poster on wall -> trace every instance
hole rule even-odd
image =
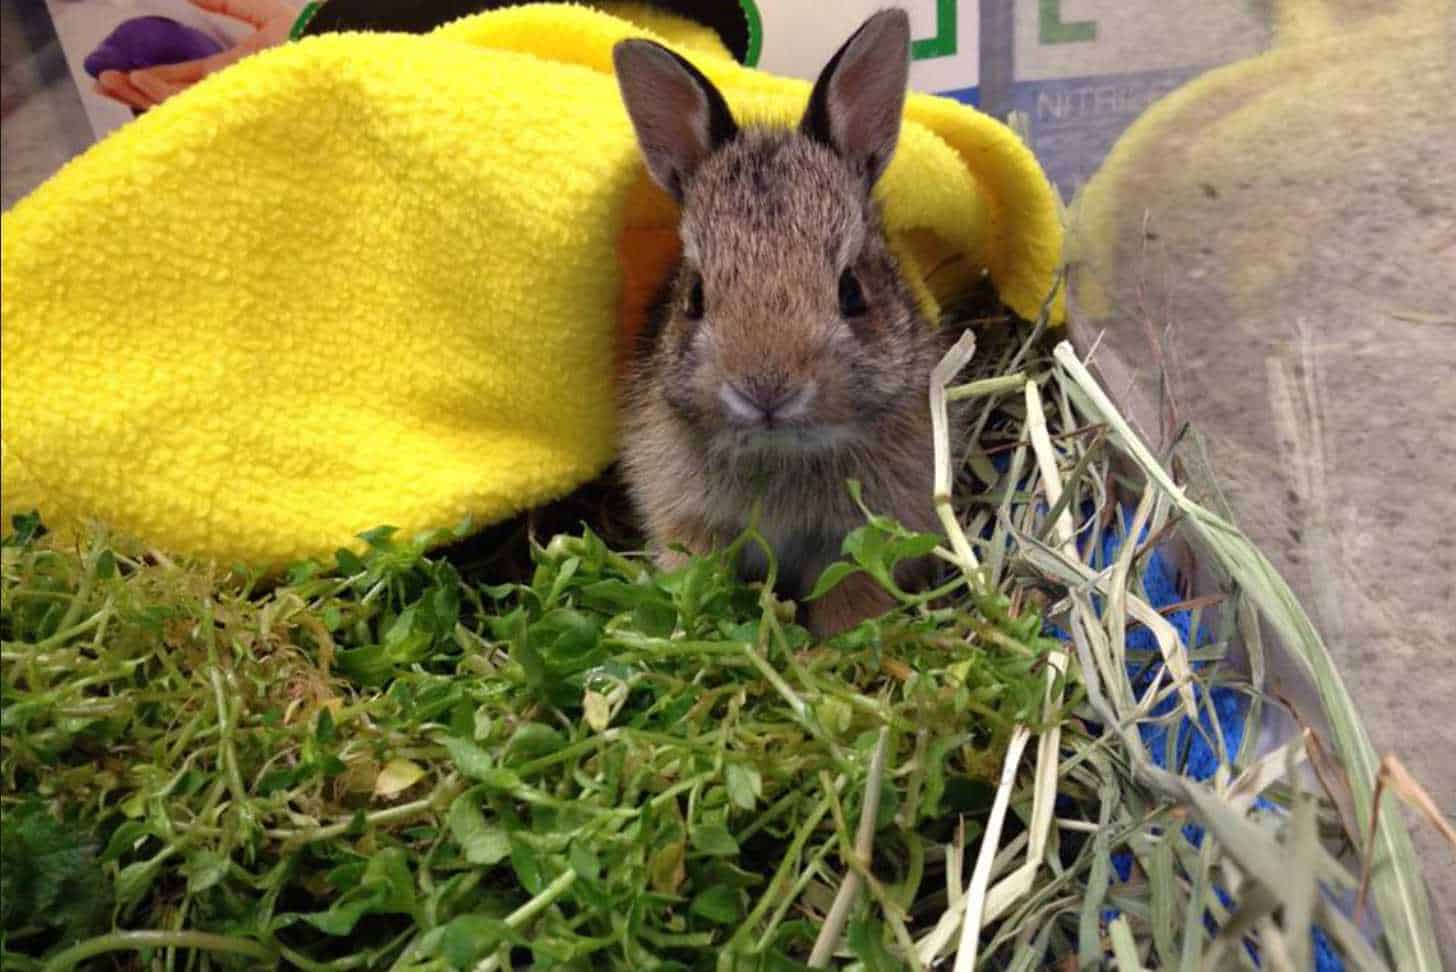
[[[832,5],[801,0],[739,0],[750,20],[756,22],[757,47],[750,47],[749,62],[768,72],[812,80],[842,43],[869,16],[887,5],[883,0],[838,0]],[[980,0],[902,0],[894,5],[903,8],[910,18],[912,35],[910,85],[913,90],[951,97],[968,104],[977,103],[980,49]]]
[[[1011,33],[999,39],[1001,55],[1010,55],[1012,82],[1000,112],[1016,111],[1026,119],[1031,145],[1064,198],[1069,198],[1095,172],[1120,135],[1156,101],[1208,70],[1261,53],[1269,47],[1271,30],[1267,8],[1257,1],[1213,3],[1199,0],[991,0],[1009,5]]]
[[[911,86],[918,91],[950,97],[1003,118],[1014,111],[1024,119],[1030,143],[1054,184],[1068,200],[1100,164],[1123,131],[1154,102],[1205,71],[1267,50],[1270,37],[1268,6],[1260,0],[1212,4],[1199,0],[896,0],[912,19]],[[335,30],[398,21],[394,29],[424,30],[470,12],[529,0],[332,0],[320,7],[305,0],[44,0],[94,136],[98,138],[241,57],[286,40],[306,7],[326,10]],[[723,22],[725,5],[741,12],[745,62],[772,73],[813,79],[840,42],[887,0],[654,0],[661,7],[707,22]],[[610,9],[613,0],[586,0]]]

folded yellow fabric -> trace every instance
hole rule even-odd
[[[672,207],[647,184],[609,66],[614,42],[649,31],[627,20],[573,5],[537,4],[477,15],[427,35],[353,34],[309,38],[254,56],[196,86],[94,146],[3,217],[3,515],[35,508],[53,525],[94,519],[174,553],[271,566],[353,545],[356,533],[385,523],[411,533],[471,520],[482,525],[565,493],[600,472],[615,455],[614,362],[619,340],[672,253]],[[1034,316],[1053,281],[1062,242],[1053,193],[1028,150],[1001,124],[946,100],[912,96],[900,151],[881,185],[890,228],[928,305],[986,271],[1013,310]],[[703,67],[742,118],[790,119],[801,113],[810,85],[741,68],[701,32],[685,27],[668,40]],[[928,280],[927,254],[959,258]]]

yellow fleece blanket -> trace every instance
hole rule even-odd
[[[658,16],[652,27],[574,5],[541,3],[462,19],[429,35],[351,34],[310,38],[256,55],[188,90],[91,148],[3,217],[3,516],[34,508],[59,527],[93,519],[173,553],[269,567],[355,545],[357,533],[384,524],[412,533],[461,523],[486,524],[567,492],[599,473],[615,457],[615,356],[673,255],[673,206],[647,182],[611,70],[611,46],[627,36],[657,36],[697,62],[741,118],[792,121],[801,113],[810,85],[742,68],[704,31]],[[945,99],[911,96],[900,148],[880,186],[890,231],[928,310],[985,271],[1013,310],[1033,317],[1053,282],[1062,244],[1054,194],[1031,155],[1004,125]]]

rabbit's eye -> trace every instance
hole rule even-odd
[[[838,284],[838,298],[841,315],[847,318],[859,317],[867,312],[867,306],[861,285],[852,270],[846,269],[840,276]]]
[[[688,319],[694,321],[700,320],[704,314],[704,299],[703,286],[701,277],[695,277],[686,297],[683,309],[684,316]]]

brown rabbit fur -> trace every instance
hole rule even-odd
[[[886,11],[869,19],[833,58],[816,84],[800,128],[738,127],[721,95],[691,64],[659,45],[640,40],[621,42],[614,53],[619,83],[650,174],[680,202],[682,258],[640,339],[623,386],[622,464],[630,491],[665,567],[680,562],[671,545],[699,554],[721,547],[745,529],[755,500],[762,500],[759,528],[773,548],[783,592],[801,598],[839,553],[845,535],[865,522],[845,483],[860,480],[866,505],[917,530],[934,531],[928,378],[948,341],[921,316],[888,247],[872,191],[897,142],[908,71],[909,22],[903,11]],[[809,628],[822,635],[841,631],[892,606],[891,598],[868,576],[856,573],[809,606]],[[902,566],[904,587],[925,582],[931,564],[925,561]],[[741,570],[762,577],[763,557],[749,544]]]

